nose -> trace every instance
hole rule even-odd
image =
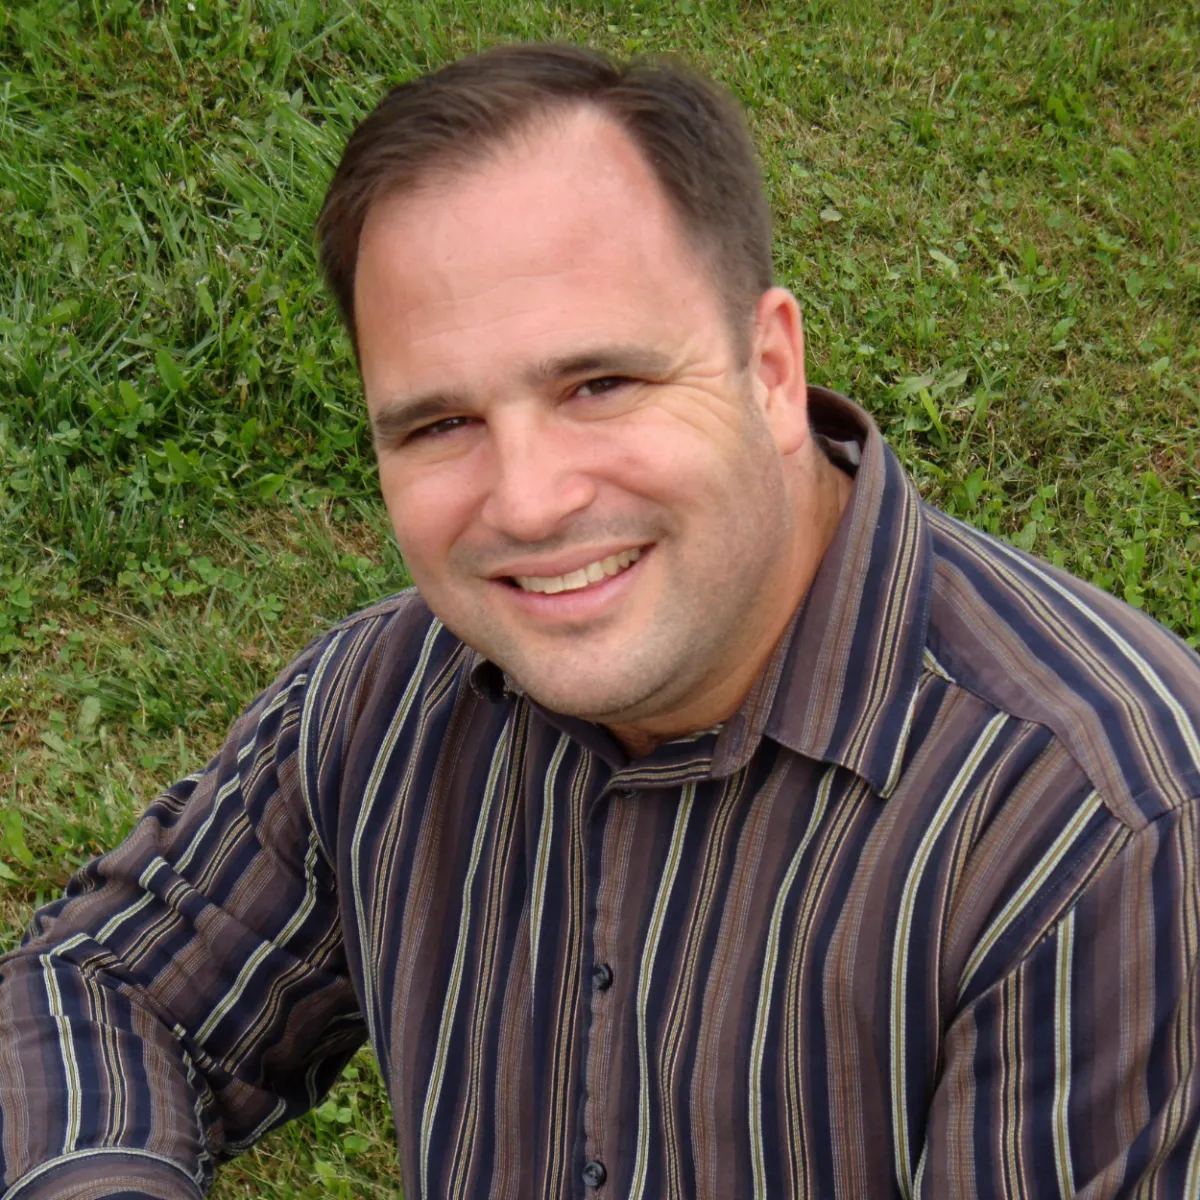
[[[481,513],[484,523],[511,539],[533,543],[553,536],[568,518],[592,504],[596,485],[585,470],[578,441],[548,414],[536,412],[511,412],[491,422],[489,445],[489,484]]]

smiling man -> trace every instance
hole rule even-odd
[[[583,49],[533,46],[492,50],[396,89],[351,137],[319,222],[323,264],[358,353],[386,505],[416,588],[347,619],[307,649],[241,719],[211,766],[164,792],[124,845],[87,867],[0,968],[0,1143],[9,1197],[197,1196],[217,1163],[316,1102],[364,1038],[377,1053],[393,1105],[406,1197],[557,1197],[1200,1196],[1197,955],[1200,951],[1200,665],[1181,641],[1109,596],[925,507],[867,416],[846,399],[806,384],[799,307],[771,282],[769,222],[753,155],[733,105],[709,84],[673,68],[615,65]]]
[[[544,706],[606,724],[632,749],[714,724],[732,714],[767,659],[813,576],[851,490],[851,479],[816,448],[808,429],[799,311],[783,289],[763,289],[733,325],[698,232],[689,241],[646,159],[614,120],[596,107],[548,112],[446,186],[382,195],[370,208],[358,243],[352,308],[365,393],[375,430],[383,495],[407,563],[426,603],[459,637],[502,667]]]

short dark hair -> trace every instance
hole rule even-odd
[[[737,340],[748,345],[749,320],[758,297],[772,285],[770,216],[757,160],[737,102],[720,87],[680,64],[646,59],[622,64],[594,50],[563,44],[503,45],[457,61],[392,89],[352,133],[330,184],[317,224],[321,265],[357,350],[354,287],[359,238],[370,207],[380,197],[417,189],[434,174],[465,168],[545,115],[575,107],[593,107],[616,122],[645,158],[693,246],[704,258],[725,305]]]

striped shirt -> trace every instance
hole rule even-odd
[[[161,795],[122,846],[85,868],[0,967],[0,1142],[6,1198],[200,1195],[216,1165],[318,1101],[364,1038],[373,1047],[390,1090],[406,1197],[627,1198],[1115,1196],[1200,1197],[1200,987],[1200,660],[1170,633],[1110,596],[926,506],[867,417],[839,396],[812,388],[813,425],[833,444],[853,442],[859,461],[852,499],[806,599],[740,709],[729,720],[630,761],[607,730],[546,711],[444,628],[412,591],[348,618],[306,650],[240,720],[212,764]]]

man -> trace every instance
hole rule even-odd
[[[667,68],[618,68],[582,49],[524,46],[473,57],[397,90],[352,135],[319,222],[323,262],[357,351],[388,510],[417,588],[349,618],[308,648],[239,721],[211,766],[163,794],[123,846],[85,869],[1,969],[0,1134],[9,1197],[196,1196],[217,1163],[316,1102],[364,1037],[376,1051],[393,1102],[406,1197],[758,1197],[1200,1195],[1198,1031],[1200,664],[1179,640],[1114,599],[925,507],[862,410],[805,382],[800,314],[791,294],[771,286],[769,225],[753,157],[734,109],[707,84]]]

